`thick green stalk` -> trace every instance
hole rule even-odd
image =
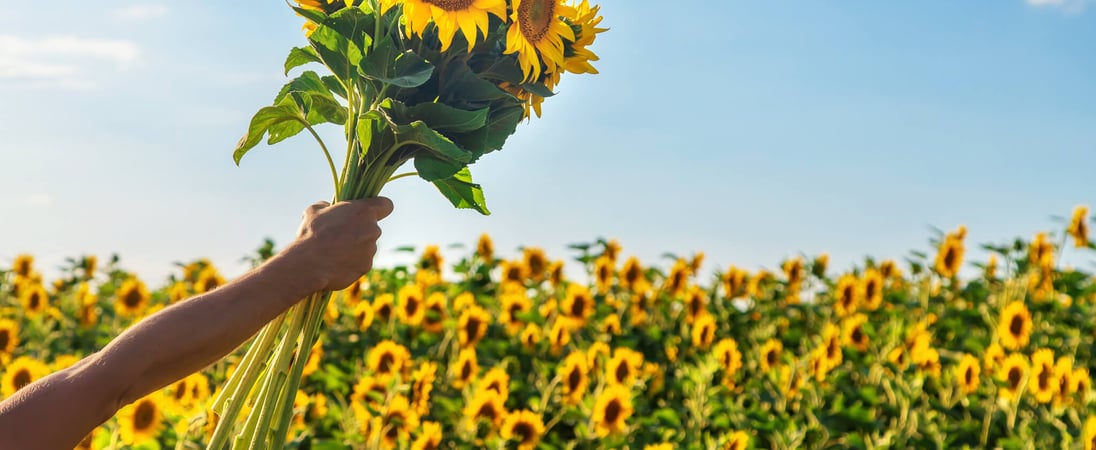
[[[275,337],[285,319],[285,314],[281,314],[273,321],[265,326],[259,333],[235,370],[218,392],[211,405],[211,409],[223,417],[225,402],[235,397],[235,392],[241,381],[255,362],[258,355],[268,353],[273,346]]]
[[[299,303],[291,311],[292,319],[287,331],[280,341],[278,351],[271,366],[267,370],[268,376],[258,397],[261,401],[261,405],[257,405],[249,416],[248,424],[241,436],[244,442],[250,442],[250,448],[262,448],[257,446],[264,440],[258,437],[264,436],[273,413],[273,408],[277,402],[277,397],[285,380],[285,373],[290,364],[290,357],[297,342],[296,338],[301,332],[304,325],[305,317],[304,305]]]
[[[231,387],[231,394],[227,399],[227,405],[222,405],[224,409],[220,416],[221,417],[207,448],[211,450],[219,450],[223,449],[235,427],[237,418],[243,406],[247,401],[250,393],[255,385],[266,373],[265,369],[267,359],[263,356],[268,354],[287,314],[282,314],[270,324],[268,324],[268,333],[262,336],[263,340],[259,341],[252,347],[255,351],[252,361],[245,366],[241,365],[229,380]],[[230,386],[226,385],[222,390],[222,395],[230,392]]]
[[[297,359],[299,363],[293,365],[282,399],[275,411],[281,412],[273,425],[275,430],[272,436],[271,447],[283,445],[286,440],[293,412],[292,405],[303,374],[303,369],[307,362],[306,352],[310,352],[313,345],[317,341],[321,325],[321,321],[331,297],[331,293],[316,293],[312,299]]]

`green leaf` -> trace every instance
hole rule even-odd
[[[483,103],[508,97],[513,98],[510,94],[500,89],[493,83],[480,78],[466,64],[454,62],[447,64],[445,75],[441,77],[443,81],[438,92],[445,103],[459,107],[469,103]]]
[[[337,77],[342,80],[354,80],[357,76],[356,68],[362,58],[362,52],[360,48],[333,29],[326,26],[319,26],[309,37],[310,44],[322,61],[331,71]]]
[[[314,49],[310,47],[294,47],[291,50],[284,64],[284,69],[286,76],[294,68],[310,63],[322,63],[322,61]]]
[[[373,15],[365,12],[358,8],[344,8],[332,14],[323,24],[333,29],[345,38],[357,45],[360,48],[368,48],[372,46],[373,37],[372,36],[375,26],[375,20]]]
[[[390,37],[385,37],[368,55],[361,60],[360,71],[366,77],[401,88],[414,88],[422,85],[432,76],[434,68],[432,64],[410,50],[400,51]]]
[[[347,93],[345,88],[340,80],[336,76],[328,75],[321,78],[323,84],[327,87],[329,91],[338,96],[342,98],[347,98]]]
[[[555,95],[555,93],[546,86],[542,84],[536,83],[530,83],[526,84],[522,84],[519,86],[526,91],[533,94],[538,96],[547,98]]]
[[[314,10],[297,7],[292,7],[293,10],[298,14],[312,22],[318,24],[323,24],[326,20],[328,16],[323,12]]]
[[[426,181],[432,182],[448,178],[458,173],[466,165],[447,160],[441,159],[428,155],[419,155],[414,158],[414,162],[418,175]]]
[[[455,108],[443,103],[423,103],[407,108],[407,113],[412,120],[420,120],[426,123],[432,129],[445,132],[469,132],[486,126],[489,109],[485,108],[471,111]]]
[[[282,104],[290,97],[302,112],[303,110],[308,123],[312,125],[328,122],[338,124],[344,124],[347,118],[347,109],[336,100],[323,81],[314,71],[306,71],[285,85],[276,97],[274,104]]]
[[[524,108],[519,104],[515,104],[499,108],[492,108],[487,127],[488,132],[485,143],[487,152],[502,149],[507,139],[516,132],[517,127],[523,118],[524,114]]]
[[[452,141],[431,128],[421,121],[415,121],[408,125],[397,125],[394,130],[396,135],[397,143],[404,144],[414,144],[427,149],[440,157],[463,163],[471,162],[473,155],[460,147]]]
[[[261,108],[253,117],[248,128],[248,132],[241,138],[236,147],[233,156],[235,163],[238,165],[243,156],[252,148],[258,144],[271,127],[289,121],[297,121],[301,120],[300,113],[296,106],[283,104],[282,105],[272,106]]]
[[[472,178],[469,169],[466,167],[452,177],[441,180],[435,181],[434,184],[439,190],[455,207],[463,209],[474,209],[484,215],[491,215],[486,206],[482,190],[479,185],[472,182]]]
[[[658,419],[664,425],[676,428],[680,428],[682,425],[677,413],[672,409],[664,408],[654,412],[654,417]]]

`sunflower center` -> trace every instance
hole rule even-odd
[[[956,255],[954,249],[950,246],[945,250],[944,260],[944,264],[946,268],[950,269],[955,266]]]
[[[444,312],[441,306],[435,304],[428,308],[433,314],[427,316],[425,321],[429,324],[440,323]],[[437,316],[435,317],[429,317],[431,316]]]
[[[733,440],[729,442],[727,447],[725,448],[728,450],[739,450],[739,441],[737,440]]]
[[[0,351],[5,351],[10,341],[10,331],[6,329],[0,329]]]
[[[702,301],[697,297],[695,296],[691,298],[689,308],[690,306],[690,314],[695,317],[699,314],[702,306]]]
[[[391,367],[395,361],[394,355],[386,352],[387,353],[382,354],[379,360],[378,367],[378,371],[383,373],[387,373],[391,371]]]
[[[396,411],[398,412],[391,412],[387,417],[389,426],[385,436],[390,440],[394,440],[398,438],[399,432],[401,427],[395,425],[405,423],[406,420],[402,412]]]
[[[537,275],[541,275],[545,270],[546,261],[539,255],[532,255],[527,263],[532,273]]]
[[[1009,370],[1008,375],[1008,379],[1010,389],[1015,389],[1019,386],[1022,376],[1022,371],[1018,367],[1014,367]]]
[[[1020,336],[1022,332],[1023,326],[1023,319],[1019,315],[1015,315],[1011,320],[1009,325],[1009,329],[1010,333],[1014,336]]]
[[[377,312],[377,313],[383,320],[387,320],[389,317],[391,313],[391,306],[386,304],[385,303]]]
[[[405,305],[405,311],[408,316],[412,316],[418,311],[419,303],[418,299],[414,297],[409,297]]]
[[[466,333],[468,336],[469,341],[473,341],[477,339],[479,335],[480,322],[478,318],[474,317],[469,317],[466,327]]]
[[[876,294],[877,288],[876,282],[874,280],[870,280],[866,285],[865,290],[865,296],[869,299],[874,298]]]
[[[615,372],[616,379],[619,383],[623,383],[629,376],[631,371],[629,366],[626,362],[622,362],[617,365]]]
[[[424,2],[440,8],[447,11],[458,11],[467,9],[473,4],[473,0],[423,0]]]
[[[517,13],[520,30],[526,39],[530,42],[535,44],[539,42],[547,35],[550,28],[551,22],[555,17],[555,7],[558,0],[524,0],[518,7]]]
[[[639,271],[638,267],[634,266],[629,266],[629,269],[625,273],[625,280],[630,284],[634,284],[638,280],[639,276]]]
[[[486,418],[492,421],[497,418],[498,414],[495,408],[493,403],[488,402],[483,404],[477,412],[476,417],[479,418]]]
[[[827,347],[827,355],[828,359],[835,359],[838,351],[838,348],[836,339],[831,338],[828,342]]]
[[[471,377],[472,367],[470,362],[466,362],[461,366],[461,371],[460,378],[465,381]]]
[[[965,384],[969,385],[973,384],[973,369],[972,367],[968,367],[966,371],[964,372],[964,376]]]
[[[136,308],[141,302],[142,298],[141,294],[138,290],[134,289],[126,293],[123,298],[123,303],[129,308]]]
[[[1044,366],[1040,372],[1038,378],[1038,384],[1040,390],[1045,390],[1049,388],[1049,384],[1051,373],[1048,367]]]
[[[513,430],[513,435],[519,436],[522,444],[531,444],[535,437],[535,430],[532,424],[522,421],[514,425]]]
[[[622,406],[617,399],[613,399],[606,405],[604,417],[606,422],[612,424],[616,423],[620,417],[622,412]]]
[[[518,282],[522,281],[521,271],[519,267],[511,267],[507,273],[507,279],[513,281],[518,281]]]
[[[137,407],[134,415],[133,424],[135,430],[143,430],[148,429],[152,425],[156,412],[156,406],[148,401],[143,401]]]
[[[769,366],[774,366],[777,362],[777,355],[776,351],[769,351],[766,356],[766,361]],[[728,353],[725,357],[725,365],[729,365],[730,356]]]
[[[187,391],[187,388],[185,380],[177,383],[175,387],[174,397],[177,401],[182,399],[185,395]]]
[[[584,296],[580,295],[575,295],[571,310],[571,316],[581,316],[585,307],[585,300]]]
[[[731,357],[731,352],[727,351],[724,351],[721,356],[724,367],[730,367],[732,358]],[[775,359],[770,355],[766,360],[771,360]],[[772,364],[770,361],[770,365]]]
[[[30,294],[28,305],[30,310],[37,310],[41,303],[41,298],[39,292],[35,291]]]
[[[15,389],[18,390],[32,382],[32,377],[30,371],[26,369],[22,369],[17,371],[12,379],[12,383]]]
[[[864,335],[861,328],[858,326],[852,330],[851,336],[853,343],[859,344],[863,342],[865,336]]]
[[[568,378],[568,387],[570,392],[575,392],[579,389],[581,382],[582,378],[582,374],[576,366],[570,372]]]

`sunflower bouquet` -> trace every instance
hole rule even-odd
[[[270,105],[259,109],[233,152],[237,165],[247,152],[264,140],[272,145],[306,131],[317,141],[331,171],[336,201],[376,197],[387,182],[412,175],[432,183],[455,206],[489,214],[481,187],[474,183],[468,167],[485,154],[501,149],[520,124],[541,113],[544,99],[551,96],[563,73],[597,74],[591,63],[599,58],[589,49],[601,32],[599,6],[573,0],[297,0],[293,10],[307,21],[304,27],[308,45],[291,49],[284,65],[286,74],[303,65],[323,66],[323,74],[307,69],[286,83]],[[309,351],[316,342],[330,293],[316,293],[267,325],[257,337],[214,401],[213,409],[220,419],[208,448],[280,448],[286,440],[297,390]],[[335,156],[314,128],[324,123],[343,127],[346,154]],[[415,170],[397,174],[409,162]],[[336,156],[342,157],[342,169],[336,167]],[[250,409],[245,419],[240,417],[245,407]]]

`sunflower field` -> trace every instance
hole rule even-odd
[[[1091,273],[1059,264],[1063,252],[1093,256],[1087,208],[1078,207],[1067,229],[1005,244],[982,246],[990,255],[986,261],[966,261],[965,227],[937,236],[929,253],[914,252],[902,261],[869,259],[844,271],[831,268],[826,255],[789,258],[774,271],[727,268],[704,269],[704,254],[671,258],[668,270],[623,255],[620,244],[605,240],[573,246],[576,256],[566,263],[584,267],[589,282],[566,279],[563,260],[549,258],[541,249],[526,247],[512,258],[500,258],[486,234],[459,261],[445,261],[437,245],[416,251],[418,264],[376,269],[329,302],[321,339],[311,349],[295,404],[290,449],[441,448],[727,448],[1096,448],[1096,412],[1091,377],[1096,340],[1096,281]],[[0,273],[0,395],[6,398],[25,385],[96,351],[127,327],[165,307],[217,288],[226,281],[207,260],[187,262],[165,282],[151,287],[122,268],[117,257],[102,265],[93,255],[71,259],[58,280],[43,280],[31,255],[20,255]],[[244,353],[242,348],[225,359],[132,404],[89,434],[79,448],[204,448],[218,420],[209,403]],[[269,241],[252,260],[258,265],[274,252]]]

